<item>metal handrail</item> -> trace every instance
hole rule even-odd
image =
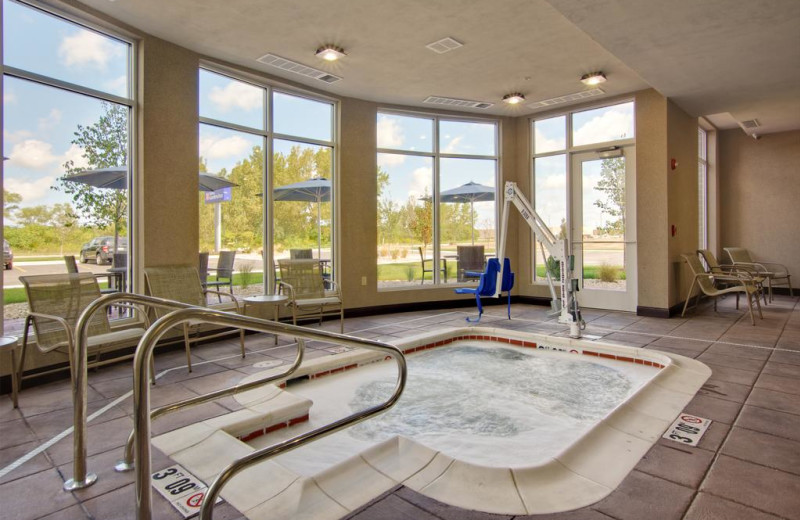
[[[166,405],[150,411],[150,421],[159,417],[187,407],[206,403],[221,397],[229,396],[265,385],[280,379],[287,378],[299,368],[302,363],[305,347],[305,340],[297,337],[297,354],[293,363],[285,370],[273,375],[219,390]],[[126,472],[134,469],[134,454],[135,430],[131,430],[125,448],[123,459],[116,464],[115,470],[119,472]],[[260,327],[248,329],[260,332],[271,332]],[[268,322],[272,325],[276,322]]]
[[[198,320],[210,324],[293,336],[297,338],[335,342],[342,345],[385,352],[393,357],[398,364],[399,370],[398,382],[391,397],[384,403],[356,413],[330,424],[276,445],[256,451],[228,466],[217,478],[209,489],[201,511],[202,518],[210,518],[213,513],[213,503],[225,483],[239,471],[258,461],[280,452],[300,446],[318,437],[329,434],[370,417],[394,405],[401,395],[406,379],[406,365],[404,356],[399,349],[385,343],[328,332],[308,329],[291,325],[204,308],[192,307],[174,311],[159,319],[146,331],[139,344],[134,357],[133,393],[136,472],[136,519],[141,520],[152,520],[150,417],[150,387],[147,373],[154,348],[158,341],[167,331],[184,322]]]
[[[86,446],[87,430],[88,357],[88,325],[94,313],[118,301],[123,301],[156,307],[171,309],[182,308],[193,308],[192,305],[156,297],[124,292],[118,292],[101,296],[89,304],[79,316],[76,326],[73,359],[74,367],[72,373],[73,417],[73,478],[67,480],[64,484],[64,490],[71,491],[88,487],[95,483],[97,479],[96,474],[87,472],[87,450]]]

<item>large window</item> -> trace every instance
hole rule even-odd
[[[698,226],[699,248],[704,249],[708,249],[708,138],[707,133],[703,128],[698,128]]]
[[[382,112],[377,116],[378,170],[378,288],[417,286],[450,283],[475,283],[487,257],[494,254],[496,241],[496,205],[498,130],[495,122],[455,120],[440,117]]]
[[[214,267],[220,250],[237,250],[234,284],[237,292],[270,291],[275,285],[267,283],[278,259],[297,257],[318,258],[326,276],[334,276],[333,236],[334,106],[331,102],[313,99],[251,83],[206,69],[201,69],[199,81],[200,99],[200,171],[220,178],[229,185],[200,194],[200,249],[210,252],[210,265]]]
[[[533,202],[535,208],[556,237],[571,241],[571,249],[580,263],[583,287],[625,291],[630,266],[626,266],[626,209],[626,175],[629,159],[623,153],[623,147],[632,145],[635,134],[633,101],[532,121],[533,161]],[[541,280],[546,278],[548,261],[536,245],[534,253],[535,262],[534,279]],[[557,278],[557,267],[552,260],[549,265],[551,273]]]
[[[129,189],[132,171],[130,142],[133,100],[132,58],[134,51],[131,43],[21,2],[3,0],[3,27],[4,237],[10,248],[3,277],[5,332],[19,333],[25,315],[26,299],[18,276],[66,272],[64,256],[74,256],[80,264],[80,272],[95,272],[101,287],[126,285],[128,281],[129,252],[134,243],[129,240]],[[118,317],[117,310],[112,310],[112,318]]]

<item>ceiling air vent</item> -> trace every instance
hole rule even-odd
[[[342,78],[334,75],[278,56],[273,54],[267,54],[257,59],[257,61],[276,68],[318,80],[328,83],[333,83],[342,79]]]
[[[438,41],[430,43],[426,47],[436,53],[441,54],[448,52],[463,46],[463,44],[450,37],[446,37]]]
[[[492,103],[472,101],[459,99],[434,96],[430,96],[424,100],[423,103],[447,106],[451,107],[466,108],[487,109],[494,105]]]
[[[742,121],[738,123],[743,130],[751,130],[760,127],[760,124],[757,119],[752,119],[750,120]]]
[[[529,108],[539,108],[548,107],[594,97],[604,94],[603,90],[599,88],[590,89],[575,93],[535,102],[525,105]]]

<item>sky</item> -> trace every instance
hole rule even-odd
[[[23,196],[22,206],[48,205],[71,200],[65,194],[49,189],[55,180],[64,174],[63,163],[70,159],[79,165],[85,165],[81,149],[70,143],[78,125],[91,125],[102,115],[101,103],[96,99],[6,76],[4,83],[3,101],[4,107],[4,146],[3,155],[10,158],[4,165],[4,188]],[[127,44],[8,0],[3,0],[3,39],[4,64],[123,97],[127,97],[128,87],[127,64],[129,48]]]
[[[23,196],[22,207],[71,201],[68,196],[50,188],[64,172],[63,165],[68,159],[87,167],[80,148],[71,143],[78,125],[89,126],[98,120],[103,111],[100,100],[6,76],[3,95],[4,116],[3,120],[5,168],[4,188]],[[129,94],[128,64],[130,45],[10,0],[3,0],[3,63],[124,98]],[[440,190],[447,190],[471,181],[489,186],[496,186],[496,128],[494,124],[441,120],[439,127],[439,146],[441,153],[476,155],[484,158],[441,160]],[[199,85],[200,115],[250,128],[257,132],[265,131],[266,89],[201,69]],[[322,141],[331,141],[333,130],[333,104],[276,92],[273,99],[275,133]],[[581,145],[633,137],[633,103],[585,111],[574,114],[573,144]],[[237,162],[248,156],[252,147],[264,143],[261,136],[201,124],[199,153],[207,160],[208,172],[230,171]],[[429,158],[379,152],[378,165],[391,174],[390,198],[402,203],[432,190],[433,161]],[[402,151],[433,152],[434,119],[378,114],[378,148]],[[562,160],[537,160],[537,176],[535,202],[547,223],[557,226],[565,212],[565,174]],[[566,116],[535,122],[534,142],[537,152],[564,150],[566,141]],[[494,220],[495,202],[476,203],[478,228]],[[275,152],[287,152],[294,142],[275,139]],[[586,172],[585,185],[595,184],[600,172]]]

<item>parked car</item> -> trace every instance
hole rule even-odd
[[[83,245],[80,254],[80,262],[85,263],[92,261],[98,264],[111,264],[113,259],[114,249],[114,237],[110,236],[94,237],[90,242]],[[126,237],[118,237],[117,252],[122,253],[127,252],[128,243]]]
[[[5,270],[11,270],[13,267],[13,252],[7,240],[3,240],[3,246],[4,266]]]

